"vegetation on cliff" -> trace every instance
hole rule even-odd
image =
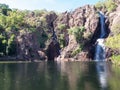
[[[97,11],[96,9],[105,11],[105,13],[115,11],[118,5],[115,1],[111,0],[106,0],[102,2],[99,2],[94,6],[87,5],[83,7],[81,7],[72,12],[67,12],[60,14],[59,15],[54,12],[49,12],[45,10],[36,10],[32,11],[26,10],[10,9],[8,5],[4,4],[0,4],[0,56],[16,56],[16,55],[21,53],[24,57],[30,57],[28,58],[34,57],[33,52],[34,50],[34,54],[36,51],[38,55],[40,50],[45,51],[50,43],[51,39],[53,35],[53,30],[54,30],[61,48],[64,49],[64,48],[69,51],[66,52],[66,57],[70,50],[70,55],[73,57],[78,54],[82,51],[85,50],[85,52],[88,52],[89,46],[90,48],[90,40],[91,40],[94,33],[96,34],[94,39],[93,42],[97,39],[98,34],[99,36],[99,31],[97,34],[95,31],[100,29],[98,23],[99,25],[99,18],[96,13]],[[108,37],[107,41],[106,42],[106,46],[113,49],[114,50],[120,51],[120,44],[119,23],[118,25],[114,25],[111,30],[112,35]],[[119,54],[113,54],[112,59],[119,59]],[[75,45],[68,45],[70,41],[70,40],[75,42],[72,44],[77,44]],[[69,35],[74,35],[75,38],[71,39],[70,39]],[[111,18],[111,26],[113,20]],[[32,47],[36,46],[36,48]],[[86,46],[88,49],[86,49]],[[71,49],[67,49],[67,48],[69,48]],[[66,48],[67,45],[68,47]]]
[[[114,36],[111,36],[107,38],[106,42],[106,46],[110,48],[114,51],[116,52],[113,52],[111,57],[109,58],[114,61],[113,62],[113,63],[118,64],[120,65],[120,33],[114,33]]]
[[[117,6],[117,4],[112,0],[103,0],[105,1],[100,1],[97,3],[96,3],[95,7],[100,10],[104,9],[108,11],[106,12],[111,12],[115,10]]]
[[[51,26],[50,28],[47,21],[47,15],[49,15],[53,13],[54,12],[49,12],[45,10],[37,10],[33,11],[23,10],[22,11],[17,9],[10,9],[8,5],[4,4],[0,4],[0,56],[16,56],[16,54],[20,51],[17,51],[19,47],[18,44],[18,40],[21,40],[17,38],[20,36],[23,37],[23,36],[25,32],[27,37],[27,33],[37,33],[37,42],[39,42],[39,47],[41,48],[45,48],[46,45],[45,44],[50,37],[52,35],[48,34],[52,32],[50,30]]]
[[[0,12],[1,10],[0,15],[0,45],[1,43],[0,48],[0,54],[1,56],[8,55],[15,55],[16,53],[15,49],[16,50],[15,46],[16,48],[15,36],[16,38],[16,32],[20,29],[23,24],[24,18],[23,20],[24,15],[25,14],[20,11],[14,10],[12,11],[8,6],[4,4],[0,4]]]
[[[72,35],[74,35],[74,36],[76,40],[79,45],[79,47],[78,47],[74,50],[72,51],[71,55],[74,56],[81,52],[83,49],[84,42],[83,41],[83,34],[85,30],[86,29],[82,26],[80,27],[73,27],[69,29],[68,28],[68,33]]]

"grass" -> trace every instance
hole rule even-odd
[[[116,35],[115,35],[112,37],[107,38],[106,42],[106,46],[107,46],[113,49],[118,49],[119,51],[120,47],[120,34]]]
[[[117,50],[119,53],[120,51],[120,34],[119,33],[111,37],[107,38],[106,43],[105,43],[107,47],[112,48],[110,49]],[[111,57],[110,58],[115,65],[120,65],[120,55],[114,55]]]
[[[120,65],[120,55],[113,55],[111,58],[113,63],[117,65]]]

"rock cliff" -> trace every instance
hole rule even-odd
[[[50,58],[57,58],[57,60],[78,60],[83,61],[93,59],[94,55],[94,51],[95,43],[100,34],[100,20],[99,16],[97,12],[100,10],[103,11],[106,16],[105,22],[106,30],[107,34],[106,34],[105,38],[113,36],[120,34],[120,24],[119,26],[120,21],[119,16],[120,18],[120,5],[119,7],[120,2],[118,0],[114,0],[115,4],[116,2],[117,8],[112,12],[108,12],[106,8],[103,7],[99,9],[95,7],[97,6],[91,5],[87,5],[78,8],[73,11],[69,12],[67,11],[62,13],[48,12],[44,12],[35,14],[35,12],[31,12],[30,14],[26,14],[26,16],[24,16],[24,24],[20,26],[19,30],[15,32],[15,36],[16,47],[17,47],[15,55],[17,59],[28,60],[46,60]],[[111,57],[114,53],[119,54],[119,50],[115,50],[111,48],[106,48],[107,53],[107,57]],[[61,48],[60,53],[61,51],[61,55],[59,57],[57,53],[58,53],[57,48]],[[53,35],[57,35],[56,36],[57,41],[53,41]],[[10,31],[13,33],[14,33],[14,32]]]

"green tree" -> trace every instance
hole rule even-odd
[[[103,9],[105,9],[109,12],[111,12],[115,10],[117,6],[115,2],[112,0],[106,0],[102,1],[99,1],[99,2],[95,4],[95,7],[100,10]]]
[[[1,14],[7,15],[7,12],[10,11],[11,11],[11,10],[8,5],[4,4],[0,4],[0,13],[3,13]]]
[[[111,12],[115,10],[117,6],[115,2],[112,0],[107,0],[105,1],[105,5],[106,7],[108,12]]]

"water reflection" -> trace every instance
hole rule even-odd
[[[119,75],[120,73],[116,71],[116,69],[114,69],[107,63],[99,62],[101,63],[93,62],[44,62],[40,63],[34,63],[12,64],[0,64],[0,89],[3,90],[119,90],[120,86],[119,83],[120,83],[120,79]],[[117,70],[119,70],[120,72],[120,68],[117,68]]]
[[[107,88],[107,66],[105,61],[99,61],[95,63],[97,64],[96,65],[98,77],[100,83],[101,89],[102,90],[106,90]]]

